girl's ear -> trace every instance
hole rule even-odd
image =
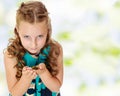
[[[15,26],[14,31],[15,35],[18,35],[18,28],[16,27]]]
[[[18,31],[18,27],[16,25],[15,29],[17,33]]]

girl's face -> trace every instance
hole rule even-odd
[[[39,53],[41,49],[42,48],[43,48],[46,42],[47,33],[48,33],[47,29],[46,22],[44,21],[40,23],[36,23],[32,24],[27,22],[22,21],[20,24],[18,29],[17,30],[20,37],[21,42],[24,48],[29,52],[34,55],[40,54]]]

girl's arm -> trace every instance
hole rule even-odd
[[[58,62],[57,60],[58,64],[59,73],[55,76],[57,77],[53,77],[47,69],[48,68],[43,67],[46,65],[44,64],[39,64],[40,71],[38,68],[37,72],[40,76],[43,82],[47,87],[49,89],[53,92],[58,92],[59,91],[61,86],[63,82],[63,53],[62,48],[59,44],[60,48],[60,54],[58,58]]]
[[[14,96],[23,96],[23,95],[27,90],[31,82],[31,81],[35,76],[35,72],[31,70],[30,69],[30,68],[28,68],[29,70],[28,71],[26,67],[23,68],[22,73],[23,74],[18,82],[18,79],[17,81],[15,74],[16,76],[17,69],[14,67],[16,64],[17,63],[16,58],[14,58],[9,55],[8,54],[7,50],[4,54],[4,61],[6,73],[6,77],[8,86],[8,89],[11,95]]]

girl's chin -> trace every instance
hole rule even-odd
[[[27,51],[32,55],[38,55],[40,53],[38,52],[33,52]]]

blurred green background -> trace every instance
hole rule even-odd
[[[41,0],[46,6],[50,14],[52,22],[52,31],[53,29],[52,37],[57,40],[62,44],[64,53],[64,82],[61,88],[61,92],[62,96],[120,96],[120,40],[120,0]],[[29,1],[27,0],[0,0],[0,56],[0,96],[8,96],[8,92],[5,74],[3,59],[3,49],[7,47],[8,42],[8,38],[13,37],[13,31],[15,24],[15,15],[19,4],[24,1]]]

